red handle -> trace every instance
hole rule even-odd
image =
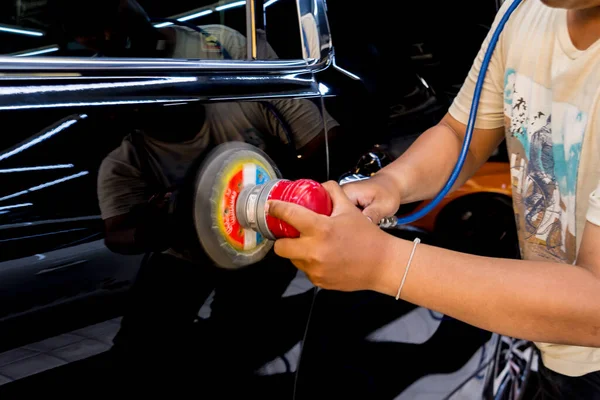
[[[279,200],[298,204],[320,214],[330,216],[332,212],[333,207],[331,199],[325,188],[317,182],[309,179],[300,179],[302,180],[292,181],[282,180],[274,186],[269,195],[269,200]],[[295,228],[285,222],[271,216],[267,215],[266,219],[268,227],[272,234],[278,238],[296,238],[301,235]]]

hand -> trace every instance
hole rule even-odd
[[[171,246],[174,241],[174,232],[178,232],[173,227],[174,222],[171,214],[172,202],[175,197],[173,192],[166,191],[162,191],[151,196],[147,203],[139,205],[133,208],[132,213],[132,218],[136,221],[134,237],[137,246],[147,251],[152,251],[161,252],[166,250]]]
[[[269,214],[290,224],[300,232],[300,237],[293,239],[280,239],[275,242],[275,254],[290,259],[295,266],[306,273],[312,283],[321,288],[342,291],[374,290],[382,274],[388,267],[386,258],[394,246],[394,237],[385,233],[369,221],[348,198],[340,186],[334,182],[328,182],[323,185],[330,195],[333,203],[333,211],[330,217],[319,214],[299,205],[287,202],[271,201],[268,206]]]
[[[399,208],[401,203],[401,192],[393,177],[386,175],[388,174],[379,173],[367,180],[343,185],[342,187],[345,193],[354,205],[363,208],[363,214],[369,218],[373,223],[378,224],[383,218],[395,215]]]

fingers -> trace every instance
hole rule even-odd
[[[353,209],[352,210],[356,208],[354,203],[350,200],[342,188],[337,182],[333,181],[329,181],[323,184],[323,186],[326,189],[330,196],[332,201],[334,210],[333,213],[338,214],[342,211]]]
[[[358,183],[347,184],[341,187],[349,201],[355,206],[363,207],[363,214],[374,223],[378,224],[381,219],[385,217],[385,207],[375,198],[370,194],[368,192],[366,183],[362,182],[356,182]]]
[[[360,182],[356,183],[352,183],[346,184],[341,187],[345,194],[352,203],[356,206],[363,206],[362,201],[362,197],[364,197],[364,192],[361,188],[361,183]]]
[[[378,224],[383,218],[387,216],[380,202],[376,201],[367,207],[363,211],[363,215],[370,219],[372,223]]]
[[[322,223],[321,219],[323,216],[312,211],[307,208],[294,203],[272,200],[267,203],[267,211],[270,215],[283,221],[292,226],[301,233],[310,233]]]
[[[297,239],[280,239],[275,242],[274,247],[274,253],[280,257],[292,260],[303,260],[306,256],[306,247],[302,243],[302,238]]]

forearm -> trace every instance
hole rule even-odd
[[[588,270],[581,267],[554,263],[488,258],[463,254],[421,244],[416,251],[400,298],[413,303],[437,311],[483,329],[514,337],[541,342],[592,347],[600,347],[600,280]],[[374,290],[395,296],[403,276],[413,243],[390,238],[389,251],[381,274],[375,279]]]
[[[433,198],[443,187],[447,181],[458,159],[466,133],[467,127],[448,113],[440,123],[423,133],[403,155],[379,172],[384,175],[391,177],[395,185],[400,192],[402,203],[409,203]],[[485,163],[504,138],[504,127],[499,127],[492,129],[474,129],[466,160],[461,172],[452,190],[459,188]]]
[[[116,253],[126,255],[132,255],[141,254],[146,251],[143,247],[136,243],[135,236],[136,228],[130,228],[111,232],[107,232],[105,242],[108,249]]]
[[[423,133],[402,156],[379,172],[393,178],[401,192],[402,203],[409,203],[432,198],[441,190],[448,179],[458,159],[462,143],[461,139],[448,125],[438,124]],[[474,158],[473,154],[469,152],[463,169],[455,185],[453,190],[459,187],[470,178],[479,166]]]

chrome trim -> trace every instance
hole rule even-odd
[[[233,101],[297,97],[315,98],[320,96],[318,85],[313,76],[305,71],[299,74],[289,73],[225,73],[221,74],[214,72],[193,76],[168,76],[151,78],[138,75],[130,77],[122,76],[110,78],[89,76],[46,79],[45,77],[7,76],[0,79],[0,110],[14,110],[64,107],[68,108],[122,105],[153,104],[159,106],[186,102],[209,101]],[[167,88],[170,94],[164,94]]]
[[[303,48],[303,53],[309,66],[319,68],[329,65],[333,49],[325,0],[297,0],[297,4],[299,13],[299,23],[301,31],[301,40]]]
[[[162,59],[119,59],[115,58],[91,59],[44,57],[38,57],[34,60],[20,57],[0,57],[0,71],[25,70],[30,70],[38,72],[42,70],[74,70],[78,71],[93,70],[108,70],[117,69],[121,71],[158,70],[212,71],[216,72],[227,71],[271,71],[275,72],[283,70],[306,70],[306,62],[302,60],[257,60],[253,61],[241,60],[184,60]]]
[[[39,74],[45,71],[90,71],[95,70],[108,71],[112,70],[129,71],[196,71],[200,72],[249,71],[257,71],[277,73],[281,71],[310,72],[317,72],[326,68],[332,63],[333,47],[330,32],[329,22],[327,18],[325,0],[297,0],[299,24],[302,38],[307,33],[313,37],[313,41],[307,44],[302,40],[303,45],[310,45],[309,50],[304,49],[308,58],[301,60],[228,60],[168,59],[88,58],[60,57],[41,57],[31,58],[0,56],[0,73],[8,71],[30,71],[35,74]],[[255,13],[253,13],[252,23],[247,28],[253,33],[248,37],[256,39],[256,32]],[[248,45],[250,55],[256,58],[256,41],[251,39]],[[302,24],[302,18],[312,21],[312,29],[306,24]],[[248,15],[255,8],[247,5]],[[255,0],[250,0],[253,5]]]
[[[346,184],[351,183],[362,181],[370,179],[371,178],[360,174],[353,174],[344,178],[339,181],[339,185],[342,186]]]
[[[337,65],[335,57],[333,54],[332,59],[332,66],[337,70],[351,79],[361,81],[362,79],[357,75],[356,75],[349,71]]]

